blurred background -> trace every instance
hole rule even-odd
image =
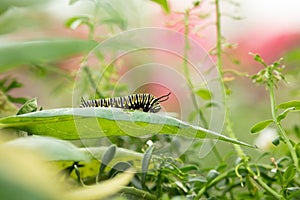
[[[96,45],[93,41],[103,42],[123,32],[139,28],[153,27],[164,28],[181,33],[185,31],[185,16],[189,10],[189,37],[200,45],[210,56],[211,62],[215,60],[213,52],[216,40],[214,8],[210,1],[205,1],[194,7],[194,1],[169,1],[170,7],[169,13],[159,5],[152,1],[144,0],[121,1],[117,0],[89,1],[63,1],[59,0],[50,1],[27,0],[22,2],[5,0],[0,2],[0,76],[2,90],[7,93],[9,98],[14,105],[19,107],[24,101],[23,97],[29,99],[37,96],[39,104],[45,109],[78,106],[78,101],[73,99],[74,85],[76,80],[78,96],[86,96],[92,98],[102,96],[106,97],[130,94],[135,91],[150,92],[159,95],[165,94],[169,88],[177,86],[179,80],[170,81],[166,87],[144,85],[130,87],[130,83],[136,81],[128,78],[118,85],[121,76],[136,66],[155,61],[178,69],[182,67],[182,60],[160,54],[150,58],[148,53],[134,54],[118,60],[103,72],[99,69],[106,60],[106,56],[112,56],[94,51],[92,56],[87,56]],[[224,38],[224,68],[235,70],[252,75],[263,67],[254,61],[248,52],[259,53],[269,64],[283,56],[286,67],[286,83],[281,83],[276,91],[276,95],[278,103],[293,99],[300,99],[299,81],[300,75],[299,65],[300,61],[300,2],[296,0],[285,1],[281,0],[237,0],[233,1],[222,1],[221,9],[222,15],[222,30]],[[250,135],[250,129],[256,122],[270,118],[270,112],[268,95],[264,87],[254,85],[249,78],[236,76],[229,73],[227,79],[232,80],[228,84],[232,92],[230,97],[231,113],[239,139],[249,142],[260,139],[255,136]],[[197,120],[192,120],[190,115],[193,109],[192,104],[180,101],[179,97],[173,96],[167,103],[163,103],[164,110],[183,116],[183,120],[197,124]],[[139,78],[146,79],[157,78],[166,79],[167,73],[149,72],[145,70]],[[283,122],[289,130],[293,130],[295,123],[299,121],[299,115],[295,114]],[[97,80],[101,74],[102,78],[101,86],[97,85],[99,93],[91,86],[91,80]],[[116,54],[121,49],[127,49],[125,42],[122,46],[114,46]],[[192,77],[192,81],[203,83],[200,77]],[[266,142],[264,148],[271,148],[270,142]],[[272,140],[276,136],[276,132],[269,134]],[[83,75],[79,77],[77,73],[80,67]],[[176,45],[177,41],[169,41]],[[199,99],[200,105],[204,99]],[[209,160],[213,163],[213,156]],[[185,116],[184,111],[189,111]]]

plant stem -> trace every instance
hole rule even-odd
[[[229,115],[229,109],[228,100],[229,98],[226,92],[226,88],[225,84],[223,80],[223,73],[222,50],[222,43],[221,24],[221,14],[220,9],[219,0],[215,0],[216,18],[216,30],[217,34],[216,39],[217,61],[217,67],[219,75],[219,78],[225,95],[224,99],[225,115],[225,119],[226,129],[230,137],[236,139],[236,137],[234,133],[232,128],[232,124]],[[239,145],[234,145],[234,147],[239,156],[240,157],[244,159],[247,157]]]
[[[258,176],[254,173],[250,167],[247,167],[247,171],[251,174],[254,180],[262,187],[275,198],[280,200],[283,199],[285,198],[283,196],[279,194],[270,187],[262,180],[260,176]]]
[[[230,137],[235,139],[236,137],[234,132],[232,128],[232,124],[229,115],[229,109],[228,100],[229,98],[226,92],[226,88],[225,84],[223,80],[223,70],[222,65],[223,67],[222,58],[222,44],[221,23],[221,16],[219,0],[215,0],[216,18],[216,22],[217,42],[216,46],[217,52],[217,67],[220,79],[225,96],[224,100],[225,114],[225,119],[226,129]],[[240,158],[241,158],[244,166],[247,170],[260,185],[267,191],[272,194],[275,198],[280,199],[282,199],[282,196],[275,191],[266,184],[260,177],[261,176],[257,176],[249,166],[248,162],[250,161],[240,146],[236,145],[234,145],[235,150]],[[198,194],[198,197],[200,197],[199,194],[201,194],[201,190]]]
[[[277,121],[276,112],[276,106],[274,92],[274,86],[273,84],[269,84],[268,87],[270,99],[271,108],[271,112],[273,120],[275,123],[279,131],[279,133],[281,137],[288,147],[293,161],[296,168],[298,172],[299,173],[300,173],[299,168],[298,169],[299,163],[298,158],[292,144],[289,139],[285,131],[281,125],[279,121]]]
[[[83,69],[87,76],[90,82],[98,97],[99,98],[104,98],[104,97],[100,92],[98,89],[96,84],[93,78],[89,68],[87,67],[83,67]]]
[[[192,91],[194,90],[194,89],[190,76],[188,68],[188,52],[190,48],[189,41],[189,37],[188,39],[189,33],[189,23],[190,11],[188,8],[185,12],[184,17],[184,58],[183,67],[186,79],[189,87]],[[204,116],[204,115],[201,109],[199,109],[196,98],[194,93],[193,91],[192,94],[191,96],[193,104],[195,108],[198,111],[199,117],[202,123],[203,127],[207,129],[208,127],[208,123]]]
[[[230,170],[226,171],[219,175],[214,179],[206,185],[200,189],[200,190],[195,198],[196,199],[200,199],[201,197],[207,190],[215,185],[224,179],[226,179],[230,176],[228,175],[231,174],[236,170],[234,169],[228,169]],[[258,184],[274,197],[274,198],[279,199],[284,199],[283,197],[266,184],[260,177],[261,176],[257,176],[250,167],[245,168],[248,172]]]
[[[159,199],[154,195],[150,193],[143,190],[140,190],[136,188],[132,187],[123,187],[121,191],[122,192],[128,194],[136,196],[134,197],[139,197],[138,199],[155,200]]]

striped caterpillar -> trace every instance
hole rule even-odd
[[[137,110],[142,109],[143,112],[150,112],[155,113],[160,111],[161,109],[160,103],[169,99],[171,92],[166,95],[156,98],[154,95],[146,93],[134,94],[127,96],[111,98],[106,98],[90,100],[84,100],[84,98],[81,99],[81,103],[80,107],[110,107],[127,109],[132,110]]]

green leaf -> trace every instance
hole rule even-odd
[[[295,110],[295,107],[292,107],[285,109],[281,114],[277,116],[277,121],[279,122],[285,118],[286,118],[286,117],[289,112],[289,111],[294,110]]]
[[[90,27],[91,29],[92,23],[91,25],[89,17],[85,16],[75,16],[77,17],[73,17],[67,20],[65,24],[66,26],[67,27],[73,30],[74,30],[79,27],[79,26],[84,24]]]
[[[209,90],[205,89],[200,89],[195,92],[195,93],[204,100],[211,100],[212,96],[211,92]]]
[[[267,67],[267,65],[259,54],[255,54],[250,52],[249,54],[253,56],[254,60],[260,63],[266,67]]]
[[[91,50],[97,45],[97,42],[90,40],[66,39],[53,39],[51,40],[44,40],[38,41],[22,42],[11,44],[0,44],[0,72],[3,72],[11,68],[19,66],[24,65],[38,64],[52,61],[56,61],[71,55],[87,52]]]
[[[99,175],[101,175],[104,171],[106,167],[109,163],[114,157],[116,152],[116,147],[115,145],[111,145],[107,150],[103,156],[101,160],[101,164],[99,170]]]
[[[48,1],[32,0],[21,0],[23,1],[17,0],[1,0],[0,3],[0,14],[4,13],[7,10],[14,7],[26,7],[35,5],[47,2]]]
[[[164,9],[166,13],[169,13],[170,11],[169,5],[167,0],[150,0],[158,4]]]
[[[274,121],[270,119],[268,120],[267,120],[259,122],[256,124],[251,128],[251,133],[254,134],[255,134],[261,131],[271,124],[271,123],[275,122]]]
[[[219,172],[213,169],[209,171],[206,177],[207,181],[211,181],[215,178],[220,174]]]
[[[92,160],[88,162],[79,162],[85,166],[81,167],[80,166],[81,176],[82,179],[86,179],[92,177],[97,177],[99,174],[99,168],[100,164],[98,159],[103,157],[103,156],[111,146],[107,147],[102,146],[100,147],[89,147],[81,148],[80,150],[84,153],[90,155]],[[142,169],[142,160],[145,154],[141,153],[140,153],[130,150],[118,147],[117,146],[115,155],[113,158],[109,163],[109,167],[117,165],[117,163],[124,162],[130,162],[130,163],[134,168],[140,172],[142,172],[141,167]],[[63,168],[66,166],[72,165],[74,163],[72,162],[59,162],[59,166]],[[106,173],[105,173],[100,176],[100,177],[102,181],[102,177],[104,178],[108,178]],[[152,161],[148,169],[154,169],[154,165]],[[74,178],[76,178],[75,174],[72,173],[71,176]],[[153,157],[157,157],[159,156],[153,155]],[[119,164],[118,164],[118,168],[121,165]],[[98,179],[99,181],[99,176]]]
[[[32,98],[34,99],[29,100],[23,105],[22,106],[17,113],[17,115],[25,114],[28,113],[37,111],[38,108],[37,104],[37,100],[36,98]]]
[[[295,100],[287,102],[286,102],[278,105],[277,108],[278,109],[285,109],[294,108],[294,110],[300,110],[300,100]]]
[[[279,136],[275,138],[272,142],[273,145],[277,146],[281,143],[280,142],[281,137]]]
[[[23,104],[27,102],[29,100],[27,98],[21,97],[12,97],[11,95],[7,95],[7,99],[8,98],[10,102],[15,103]]]
[[[142,161],[142,176],[141,183],[143,187],[144,189],[146,185],[146,177],[150,163],[153,151],[155,147],[155,145],[151,145],[146,151]]]
[[[183,173],[187,173],[191,171],[195,171],[200,169],[199,168],[197,165],[187,165],[181,168],[180,169],[181,172]]]
[[[300,159],[300,143],[297,143],[294,148],[295,148],[295,152],[296,152],[298,158]]]
[[[80,0],[69,0],[69,5],[70,5],[74,4],[78,1]]]
[[[113,177],[117,175],[118,173],[123,172],[132,167],[132,165],[130,163],[126,162],[120,162],[116,163],[113,167],[112,165],[112,168],[109,173],[109,177]]]
[[[296,174],[296,170],[297,171],[295,166],[294,165],[290,165],[284,172],[283,176],[283,180],[286,185],[293,179]]]
[[[41,153],[45,155],[46,160],[51,161],[87,161],[91,159],[88,153],[83,151],[72,144],[70,142],[62,140],[55,138],[43,136],[32,136],[28,137],[24,137],[13,140],[3,144],[1,148],[8,150],[11,148],[20,148],[25,149],[32,150],[36,152]]]
[[[167,134],[176,135],[194,138],[211,139],[217,139],[235,144],[256,148],[255,146],[228,137],[219,133],[196,126],[188,124],[170,116],[154,113],[149,113],[138,111],[123,111],[122,109],[110,108],[94,108],[66,108],[45,110],[16,116],[12,116],[0,119],[0,128],[13,128],[29,132],[29,133],[39,135],[46,135],[56,137],[63,139],[79,139],[96,138],[110,136],[132,136],[139,137],[154,134]]]

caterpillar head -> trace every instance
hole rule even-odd
[[[153,103],[150,106],[149,112],[155,113],[160,111],[161,109],[160,103],[164,101],[168,100],[171,93],[170,91],[168,94],[154,99]]]

